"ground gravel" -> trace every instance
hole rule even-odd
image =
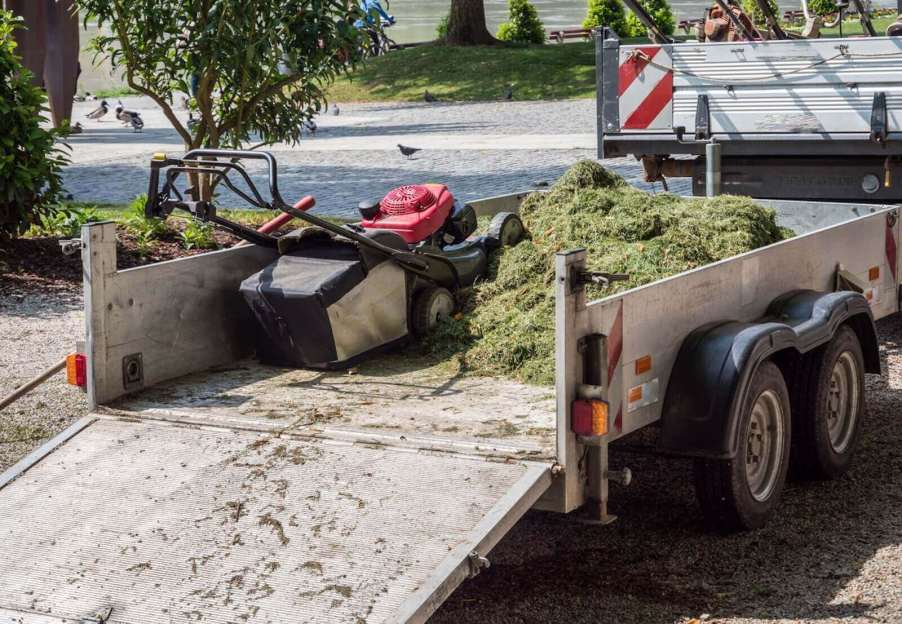
[[[609,527],[589,527],[562,515],[530,512],[491,553],[492,567],[457,590],[431,621],[441,624],[492,623],[687,623],[694,619],[725,624],[780,623],[902,623],[902,435],[902,317],[897,316],[878,323],[885,375],[868,377],[868,412],[857,460],[851,472],[838,482],[790,485],[775,519],[762,531],[726,537],[704,534],[690,485],[690,463],[621,448],[614,450],[613,462],[633,468],[637,481],[627,489],[613,486],[612,511],[621,518]],[[84,331],[80,298],[76,293],[11,293],[0,295],[0,391],[6,392],[68,353]],[[0,414],[0,470],[86,412],[84,395],[64,384],[61,376]]]

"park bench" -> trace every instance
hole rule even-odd
[[[570,28],[549,32],[549,39],[556,41],[558,43],[562,43],[568,39],[589,39],[592,35],[591,29],[579,28]]]

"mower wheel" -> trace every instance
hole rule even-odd
[[[455,300],[450,291],[442,287],[427,287],[418,292],[415,296],[411,317],[411,331],[416,336],[422,336],[435,327],[441,319],[450,317],[455,307]]]
[[[525,229],[519,216],[513,213],[507,212],[500,212],[493,217],[488,229],[487,235],[498,240],[504,246],[512,246],[517,244],[523,237]]]

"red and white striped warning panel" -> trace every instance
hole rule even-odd
[[[644,46],[640,47],[621,49],[619,63],[619,109],[621,128],[625,130],[671,130],[673,122],[673,81],[672,58],[668,49],[664,46]]]

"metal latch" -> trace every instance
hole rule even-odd
[[[59,243],[62,253],[67,256],[72,255],[81,251],[83,247],[83,243],[81,239],[74,239],[60,240]]]
[[[573,266],[570,270],[570,282],[571,292],[577,292],[583,289],[585,285],[590,284],[606,287],[610,285],[610,283],[618,281],[626,281],[630,279],[630,274],[585,271]]]
[[[876,92],[873,98],[870,126],[870,139],[876,143],[885,145],[888,135],[888,119],[886,97],[885,92]]]
[[[480,573],[482,569],[486,569],[490,567],[491,563],[487,558],[481,555],[476,551],[469,552],[468,559],[469,569],[468,578],[474,578]]]

